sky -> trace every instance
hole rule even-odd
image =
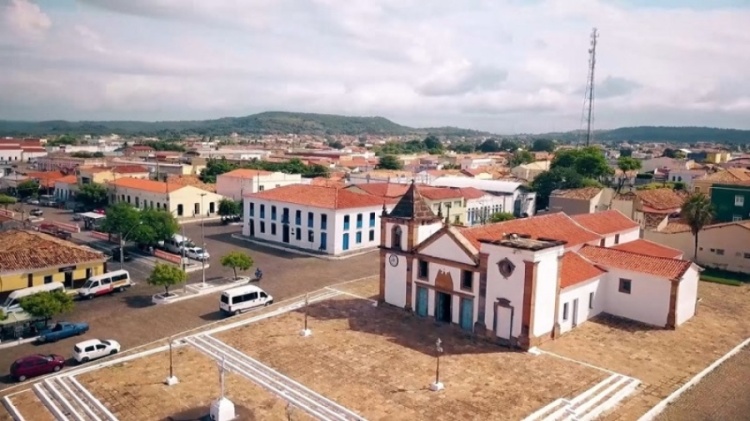
[[[704,126],[750,129],[750,0],[209,0],[0,0],[0,120],[185,120],[247,115],[265,111],[291,111],[384,117],[411,127],[455,126],[508,134],[575,130],[581,128],[591,30],[596,27],[599,33],[595,79],[595,129],[607,129],[633,125]]]

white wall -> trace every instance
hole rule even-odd
[[[631,242],[636,240],[640,238],[640,226],[632,229],[609,235],[605,237],[605,247],[611,247],[615,245],[620,244]],[[618,242],[614,241],[619,234]]]
[[[606,295],[603,290],[606,281],[597,276],[597,278],[563,289],[560,295],[560,303],[558,311],[558,322],[560,325],[560,333],[564,333],[573,329],[573,301],[578,298],[578,310],[577,325],[581,325],[584,322],[602,312],[606,305]],[[564,306],[567,302],[568,306],[568,316],[567,320],[563,320]],[[589,298],[591,293],[593,293],[593,308],[590,308]]]
[[[386,254],[385,279],[385,296],[384,298],[387,303],[402,308],[406,307],[406,289],[407,269],[408,265],[405,256],[398,256],[398,263],[396,267],[393,267],[388,260],[390,255]],[[416,290],[413,290],[413,295],[416,295]]]
[[[489,244],[483,242],[481,251],[488,253],[487,281],[485,318],[484,322],[487,328],[491,330],[494,325],[494,305],[498,298],[508,299],[514,308],[512,335],[517,338],[521,332],[523,308],[524,274],[525,270],[524,259],[532,260],[533,256],[527,252],[513,253],[513,250]],[[501,338],[508,339],[510,313],[510,309],[498,308],[498,316],[497,333]],[[500,274],[497,262],[507,257],[515,266],[514,272],[506,279]]]
[[[425,255],[459,262],[471,265],[475,264],[474,260],[463,251],[457,243],[447,234],[443,233],[437,240],[423,249],[420,253]]]
[[[676,308],[676,325],[678,326],[694,316],[697,302],[697,296],[699,280],[699,272],[694,264],[684,275],[678,287],[678,300]]]
[[[559,262],[558,257],[562,255],[563,251],[563,246],[542,250],[534,254],[534,258],[538,263],[536,274],[536,295],[534,298],[533,330],[530,335],[537,337],[548,333],[553,330],[556,319],[555,310],[555,306],[557,298],[557,279]]]
[[[486,194],[478,199],[466,199],[467,224],[470,226],[473,225],[481,224],[483,211],[487,213],[487,218],[496,212],[506,212],[513,213],[513,198],[511,195],[507,195],[498,196],[490,194]],[[473,214],[473,219],[468,217]]]
[[[258,176],[249,178],[245,178],[223,174],[218,176],[216,184],[218,194],[234,199],[239,201],[243,194],[249,194],[289,185],[302,183],[300,174],[287,174],[279,172],[275,172],[271,174]]]
[[[605,290],[606,312],[614,315],[656,326],[666,327],[671,290],[670,280],[641,273],[633,272],[611,267],[606,267],[609,272],[606,276],[606,286]],[[619,292],[619,278],[631,279],[631,293],[629,294]]]
[[[415,244],[416,245],[420,244],[436,232],[440,230],[443,226],[443,221],[438,222],[426,225],[421,225],[417,227],[417,238]]]
[[[22,150],[19,146],[18,149],[0,150],[0,162],[16,162],[22,160]]]
[[[380,245],[380,217],[382,213],[382,206],[373,206],[369,207],[356,209],[344,209],[335,211],[335,227],[332,231],[335,233],[334,254],[347,253],[355,250],[368,249],[376,247]],[[349,246],[347,250],[344,250],[344,234],[349,234]],[[362,224],[361,228],[357,228],[357,216],[362,214]],[[344,223],[346,216],[349,216],[349,230],[344,230]],[[375,217],[374,225],[370,227],[370,214],[374,213]],[[368,240],[370,231],[374,231],[374,237],[372,241]],[[361,233],[361,242],[357,243],[357,233]],[[402,238],[407,237],[404,231]]]
[[[473,273],[473,291],[461,290],[460,286],[462,269],[431,262],[428,263],[428,276],[427,280],[418,278],[418,273],[419,260],[415,259],[413,263],[412,271],[415,280],[423,283],[427,283],[434,286],[436,278],[441,270],[450,274],[453,284],[453,290],[457,291],[461,291],[467,294],[474,295],[474,299],[472,321],[472,325],[477,320],[478,308],[476,293],[478,287],[479,277],[477,273]],[[460,296],[453,294],[451,296],[451,323],[458,324],[460,320]],[[433,289],[428,289],[428,316],[435,317],[436,295],[436,291]],[[418,285],[416,281],[412,290],[411,305],[416,313],[417,289]]]

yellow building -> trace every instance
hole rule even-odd
[[[106,269],[106,257],[100,252],[40,232],[25,230],[12,230],[0,233],[0,292],[7,292],[23,288],[41,285],[52,282],[63,282],[67,288],[75,287],[90,277],[105,273]]]
[[[710,151],[707,152],[705,161],[709,163],[718,164],[724,163],[728,162],[731,158],[731,153],[728,151]]]

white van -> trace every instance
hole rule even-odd
[[[114,292],[119,292],[133,285],[128,271],[124,270],[117,270],[112,272],[108,272],[104,274],[91,277],[86,281],[82,287],[78,289],[78,294],[81,299],[91,299],[97,296],[108,294]]]
[[[220,299],[220,311],[226,314],[236,315],[244,311],[257,307],[269,305],[273,303],[273,297],[255,285],[247,285],[224,291]]]
[[[169,252],[177,254],[181,254],[184,248],[194,247],[196,245],[189,238],[176,234],[171,238],[160,244]]]
[[[11,293],[6,299],[0,309],[5,315],[12,313],[23,311],[20,304],[22,298],[41,292],[65,291],[65,286],[59,282],[52,282],[46,284],[17,290]]]

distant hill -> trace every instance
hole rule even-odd
[[[362,135],[412,135],[422,137],[428,134],[451,138],[478,138],[494,136],[487,132],[453,127],[415,128],[400,125],[382,117],[354,117],[337,115],[285,112],[266,112],[242,117],[231,117],[209,120],[144,122],[140,121],[87,121],[73,122],[60,120],[37,122],[11,121],[0,121],[0,136],[51,136],[64,134],[79,135],[102,135],[113,134],[164,137],[183,135],[225,136],[234,133],[245,135],[261,134]],[[703,127],[665,127],[643,126],[597,131],[594,138],[598,141],[663,142],[675,142],[694,143],[700,141],[714,141],[724,143],[750,143],[750,130],[723,129]],[[581,137],[579,131],[556,133],[534,134],[507,136],[521,139],[550,138],[571,142],[578,141]]]

